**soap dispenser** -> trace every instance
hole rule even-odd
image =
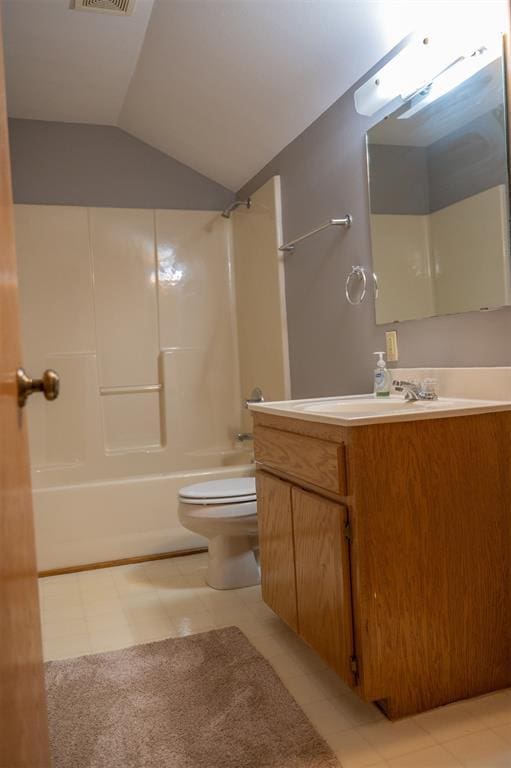
[[[374,354],[379,356],[374,373],[374,393],[376,397],[390,397],[390,384],[391,380],[390,373],[386,367],[383,350],[375,353]]]

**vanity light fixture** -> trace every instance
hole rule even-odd
[[[458,40],[444,31],[433,34],[416,36],[390,61],[361,86],[354,94],[356,112],[370,117],[399,97],[404,102],[426,91],[429,98],[429,103],[473,74],[494,59],[495,45],[484,45],[474,32]],[[493,58],[476,54],[491,51]],[[441,81],[434,89],[437,80]],[[462,78],[456,83],[458,77]]]

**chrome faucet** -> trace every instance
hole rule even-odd
[[[395,380],[391,383],[397,392],[405,392],[404,397],[406,401],[433,400],[438,399],[438,395],[434,390],[429,387],[425,386],[424,382],[400,380]]]

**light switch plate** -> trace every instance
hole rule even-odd
[[[386,344],[386,354],[388,362],[397,362],[399,358],[398,351],[397,332],[395,331],[385,332]]]

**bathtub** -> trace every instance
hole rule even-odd
[[[208,545],[206,539],[183,528],[179,522],[177,513],[179,489],[187,485],[222,478],[248,476],[254,474],[254,464],[248,464],[221,468],[188,471],[164,475],[153,475],[33,489],[33,496],[38,564],[39,571],[62,568],[184,550]]]

